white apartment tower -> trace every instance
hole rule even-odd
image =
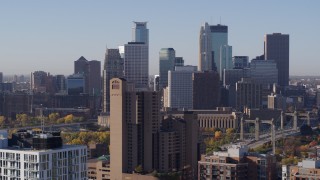
[[[54,146],[58,144],[53,134],[39,134],[35,137],[38,144],[31,147],[10,146],[2,141],[8,141],[8,139],[2,138],[0,140],[2,145],[0,149],[0,180],[7,180],[13,179],[26,180],[34,179],[43,180],[50,180],[55,179],[72,180],[76,179],[83,180],[87,180],[87,169],[86,165],[87,155],[87,150],[86,146],[72,145],[64,145],[54,148],[33,148],[39,146]],[[3,130],[0,134],[6,134]],[[27,131],[22,133],[28,133]],[[25,142],[22,139],[21,142]],[[35,142],[34,138],[32,141]]]

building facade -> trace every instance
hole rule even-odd
[[[227,26],[219,24],[217,25],[212,25],[210,26],[211,36],[211,45],[213,53],[213,60],[217,69],[217,72],[221,72],[224,70],[219,67],[224,67],[220,65],[221,50],[221,47],[225,45],[228,45],[228,26]],[[220,77],[224,77],[220,74]],[[232,57],[231,55],[230,59]]]
[[[130,42],[127,44],[125,44],[123,48],[124,52],[124,75],[127,81],[135,84],[135,88],[140,89],[144,89],[144,90],[148,89],[149,68],[148,53],[148,45],[143,42]]]
[[[241,111],[242,110],[246,107],[249,108],[260,108],[262,103],[262,85],[258,83],[256,83],[253,79],[249,78],[242,78],[242,80],[236,83],[236,106],[237,110]]]
[[[193,94],[192,81],[192,74],[197,70],[196,68],[198,67],[194,66],[183,66],[179,67],[176,67],[175,71],[169,71],[168,76],[168,107],[175,108],[183,108],[192,109],[193,107],[192,98]]]
[[[193,73],[192,78],[193,84],[192,82],[193,93],[192,98],[193,96],[193,109],[214,109],[219,105],[220,97],[220,88],[219,75],[217,72],[211,71],[210,72],[206,71],[207,72],[197,72]]]
[[[168,71],[174,71],[175,65],[175,50],[172,48],[162,48],[159,53],[159,64],[160,82],[160,89],[165,88],[167,85],[168,87]]]
[[[202,71],[209,71],[213,70],[214,63],[213,58],[211,35],[211,32],[210,27],[208,23],[206,23],[200,28],[199,43],[199,66],[198,64],[199,69],[197,70]]]
[[[278,71],[278,84],[281,86],[288,86],[289,84],[289,36],[288,34],[274,33],[272,34],[266,34],[264,38],[264,51],[265,59],[268,60],[273,60],[276,62]]]
[[[23,180],[32,179],[41,179],[45,180],[54,179],[62,179],[71,180],[76,179],[83,180],[87,180],[87,169],[86,162],[87,150],[86,146],[72,145],[62,145],[62,139],[53,133],[38,134],[36,135],[27,133],[29,132],[18,132],[16,136],[14,133],[8,145],[2,146],[0,150],[0,157],[1,161],[0,166],[0,175],[1,179],[19,179]],[[29,147],[28,140],[23,138],[30,136],[33,138]],[[23,148],[19,142],[24,143]]]
[[[109,114],[110,110],[110,80],[113,78],[120,78],[124,76],[124,64],[123,60],[120,55],[119,50],[120,49],[106,49],[104,65],[103,76],[103,112]]]
[[[215,152],[211,155],[202,155],[201,159],[198,163],[198,180],[215,179],[232,179],[239,180],[244,179],[267,180],[272,180],[276,179],[276,161],[274,156],[268,155],[249,153],[247,146],[235,145],[231,145],[226,152]]]
[[[255,81],[257,83],[259,83],[263,85],[264,86],[276,84],[278,84],[278,71],[276,62],[273,60],[252,60],[250,64],[251,76]]]
[[[220,57],[219,62],[218,71],[220,75],[220,79],[222,82],[223,78],[223,74],[225,69],[233,69],[232,56],[232,46],[226,45],[222,45],[220,48]]]
[[[134,22],[133,21],[134,25],[132,28],[132,42],[142,42],[148,45],[149,43],[149,29],[147,29],[147,22]]]
[[[124,79],[115,78],[111,79],[110,90],[111,103],[110,110],[110,127],[112,127],[110,133],[110,148],[111,162],[110,166],[111,170],[111,179],[122,179],[122,173],[132,173],[136,167],[140,165],[145,172],[150,172],[155,165],[154,158],[153,159],[155,151],[153,145],[153,140],[159,129],[160,123],[160,97],[159,92],[144,91],[136,92],[127,85],[127,81]]]

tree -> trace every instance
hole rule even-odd
[[[135,167],[135,172],[138,173],[142,173],[143,170],[141,165],[137,165],[139,166]]]
[[[216,131],[215,134],[215,138],[217,139],[221,138],[222,134],[222,132],[220,131]]]
[[[228,128],[226,131],[227,135],[229,136],[233,134],[235,130],[232,128]]]
[[[65,123],[72,123],[74,119],[74,116],[71,114],[68,115],[64,117]]]
[[[4,116],[0,116],[0,126],[2,129],[5,125],[5,117]]]
[[[16,120],[18,120],[21,124],[22,126],[26,126],[28,121],[28,119],[29,119],[27,114],[17,114],[16,116]]]
[[[54,122],[60,117],[59,113],[53,113],[49,114],[48,119],[49,117],[50,122]]]

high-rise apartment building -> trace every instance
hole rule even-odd
[[[220,88],[219,75],[217,72],[211,71],[207,71],[203,72],[194,72],[192,76],[193,84],[192,86],[193,90],[193,109],[207,109],[207,110],[211,109],[211,110],[216,108],[219,104],[220,96]]]
[[[52,82],[53,84],[50,74],[43,71],[36,71],[31,73],[31,90],[34,92],[45,92],[50,91],[50,88],[52,88]]]
[[[3,131],[0,132],[0,151],[0,157],[1,161],[0,166],[0,179],[19,179],[23,180],[32,179],[59,179],[72,180],[76,179],[83,180],[87,180],[87,168],[86,164],[87,158],[87,150],[86,146],[74,145],[63,145],[59,132],[37,132],[21,131],[21,130],[12,135],[12,139],[9,139],[10,143],[8,141],[7,132]]]
[[[175,108],[181,108],[192,109],[193,107],[192,98],[193,94],[192,81],[192,75],[196,70],[197,72],[197,67],[195,66],[180,66],[182,67],[177,67],[176,66],[175,71],[169,71],[168,76],[168,107]]]
[[[214,67],[213,54],[211,35],[211,32],[210,27],[208,23],[206,23],[200,28],[199,43],[199,67],[198,65],[199,71],[209,71],[213,70]]]
[[[154,85],[153,90],[155,91],[159,91],[160,89],[160,76],[158,75],[154,75],[154,81],[153,79]]]
[[[147,29],[147,22],[132,22],[134,23],[134,27],[132,29],[132,42],[143,42],[148,45],[149,43],[149,29]]]
[[[289,84],[289,36],[288,34],[274,33],[272,34],[266,34],[264,38],[264,55],[266,60],[273,60],[276,62],[278,71],[278,84],[281,86],[288,86]]]
[[[142,169],[147,172],[151,171],[155,165],[154,153],[157,152],[153,144],[155,136],[159,129],[160,123],[160,99],[159,92],[144,91],[137,92],[133,89],[129,87],[125,79],[117,78],[113,78],[110,82],[110,125],[111,129],[110,134],[110,148],[111,162],[110,166],[111,170],[111,179],[122,179],[122,173],[130,173],[139,165],[141,165]]]
[[[104,67],[103,74],[103,112],[105,113],[109,113],[110,111],[110,80],[113,78],[120,78],[124,76],[124,64],[123,60],[120,55],[119,50],[120,49],[107,49],[105,55]]]
[[[175,50],[172,48],[162,48],[159,53],[159,64],[160,82],[160,89],[165,88],[168,84],[168,71],[173,71],[175,66]]]
[[[144,90],[148,89],[149,68],[148,53],[148,45],[143,42],[129,42],[123,46],[124,70],[124,75],[127,81],[131,83],[134,83],[136,89],[140,89]]]

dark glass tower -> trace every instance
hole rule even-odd
[[[281,86],[288,86],[289,82],[289,36],[288,34],[274,33],[272,34],[267,34],[265,35],[264,46],[264,50],[265,60],[275,60],[276,64],[277,64],[278,74],[278,84]]]

